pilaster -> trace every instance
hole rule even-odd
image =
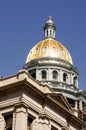
[[[79,110],[82,110],[82,100],[79,100]]]
[[[60,70],[59,81],[62,82],[63,82],[63,73],[61,69]]]
[[[16,108],[16,110],[14,115],[14,119],[15,123],[14,122],[15,125],[13,127],[13,130],[26,130],[27,128],[27,115],[26,108],[25,108],[23,106]],[[14,127],[15,126],[15,129]]]
[[[6,124],[3,116],[2,115],[1,113],[0,115],[0,130],[5,130],[5,128]]]

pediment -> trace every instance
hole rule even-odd
[[[61,107],[66,110],[70,112],[74,112],[73,111],[70,105],[67,100],[62,94],[56,93],[52,93],[48,95],[48,97],[49,95],[54,102],[55,102]]]

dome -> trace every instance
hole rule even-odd
[[[32,60],[45,57],[54,58],[56,58],[64,60],[72,64],[73,64],[71,56],[68,50],[59,42],[52,38],[47,38],[43,40],[36,44],[31,50],[27,57],[26,62],[27,63],[31,61]]]
[[[71,64],[73,64],[72,59],[68,50],[59,42],[55,40],[55,35],[56,27],[53,21],[52,22],[52,18],[53,17],[49,16],[48,20],[45,25],[44,28],[44,40],[43,40],[38,43],[33,47],[28,55],[27,60],[26,58],[26,63],[31,62],[29,61],[34,60],[40,58],[56,58],[66,61]]]
[[[79,74],[78,70],[74,66],[72,60],[72,58],[69,51],[68,50],[62,43],[57,40],[56,41],[55,35],[56,27],[53,21],[51,16],[49,16],[49,17],[43,28],[44,30],[44,39],[38,42],[30,51],[27,57],[26,62],[23,68],[27,70],[29,73],[34,79],[43,83],[46,83],[53,89],[57,92],[61,92],[65,95],[69,97],[71,93],[77,91],[78,87],[78,82]]]

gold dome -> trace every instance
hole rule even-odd
[[[72,64],[73,64],[71,56],[68,50],[59,42],[52,38],[47,38],[41,41],[33,47],[27,57],[26,62],[27,63],[31,61],[32,60],[45,57],[58,58],[66,61]]]
[[[32,60],[40,58],[45,58],[43,57],[48,58],[46,57],[51,58],[56,58],[67,61],[68,62],[72,64],[73,64],[72,59],[68,50],[59,42],[55,40],[55,35],[56,27],[53,21],[52,22],[52,18],[53,17],[49,16],[48,20],[45,25],[44,28],[44,37],[45,39],[41,41],[33,47],[29,54],[28,55],[27,60],[26,58],[26,63],[30,62]],[[55,61],[54,62],[55,64]]]

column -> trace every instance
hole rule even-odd
[[[79,100],[79,110],[82,110],[82,100]]]
[[[75,104],[75,110],[74,115],[78,117],[78,104],[76,99]]]
[[[36,80],[41,80],[41,69],[40,71],[37,67],[36,69]]]
[[[77,110],[78,107],[77,100],[75,102],[75,109]]]
[[[3,116],[2,115],[1,113],[0,115],[0,130],[5,130],[5,128],[6,124]]]
[[[18,107],[16,110],[16,112],[14,116],[15,120],[14,118],[15,122],[15,128],[12,130],[26,130],[27,128],[27,113],[25,108],[23,107]],[[16,116],[16,117],[15,118],[15,116]]]
[[[70,84],[73,84],[73,77],[71,72],[70,77]]]
[[[63,74],[62,70],[60,70],[59,77],[59,81],[62,82],[63,82]]]
[[[71,84],[71,76],[72,75],[68,74],[68,84]]]
[[[78,89],[78,76],[76,82],[76,86]]]
[[[49,67],[48,69],[48,80],[51,81],[52,79],[52,71]]]
[[[12,130],[15,130],[15,125],[16,117],[16,113],[14,111],[13,115],[13,119],[12,126]]]

